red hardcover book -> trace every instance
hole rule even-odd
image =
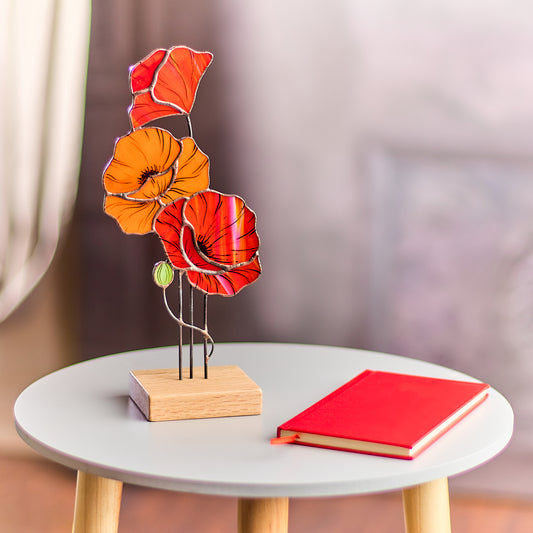
[[[489,386],[485,383],[451,380],[370,370],[365,371],[288,421],[278,427],[278,438],[273,443],[292,442],[300,444],[408,459],[413,459],[487,398]]]

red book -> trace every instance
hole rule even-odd
[[[407,459],[413,459],[487,398],[489,386],[485,383],[460,381],[369,370],[365,371],[282,425],[278,427],[278,439],[273,439],[272,443],[291,442],[313,446]]]

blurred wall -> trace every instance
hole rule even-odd
[[[114,139],[128,131],[128,67],[156,48],[180,44],[214,52],[215,59],[203,78],[192,114],[196,141],[211,160],[211,185],[218,190],[242,195],[258,216],[263,273],[259,281],[232,299],[210,297],[210,328],[216,341],[264,340],[334,344],[388,351],[441,363],[489,381],[512,401],[517,416],[516,437],[501,463],[504,471],[511,463],[529,477],[533,439],[532,350],[533,228],[529,215],[533,207],[533,55],[532,8],[526,3],[515,3],[512,10],[503,2],[445,0],[405,3],[393,0],[310,2],[240,2],[228,0],[203,2],[97,0],[93,4],[93,32],[90,56],[86,130],[78,210],[82,240],[82,347],[85,357],[142,347],[176,343],[176,332],[163,307],[160,293],[151,280],[151,266],[164,257],[160,243],[148,236],[125,236],[102,211],[101,173],[112,153]]]

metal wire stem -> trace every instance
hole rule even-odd
[[[193,379],[194,350],[194,328],[191,327],[189,331],[190,331],[189,359],[190,378]],[[190,323],[192,326],[194,323],[194,297],[193,288],[190,284],[190,307],[189,311]]]
[[[208,377],[208,360],[211,354],[210,354],[208,358],[207,351],[207,339],[204,337],[204,378],[207,379]],[[204,329],[207,333],[207,300],[208,296],[207,293],[204,293]]]
[[[183,324],[182,313],[183,309],[182,300],[182,271],[179,274],[179,309],[179,318],[178,322],[179,326],[179,342],[178,367],[179,379],[182,380],[182,364],[183,342]],[[164,290],[165,299],[166,303],[166,292]]]
[[[207,329],[207,294],[204,295],[204,329],[201,328],[193,324],[189,324],[183,321],[181,307],[177,317],[173,312],[169,305],[166,293],[166,288],[163,288],[163,300],[168,313],[180,326],[180,340],[179,355],[180,359],[179,363],[180,367],[180,377],[181,375],[182,339],[182,327],[187,327],[201,334],[203,338],[204,348],[204,366],[206,367],[208,362],[214,351],[214,342]],[[181,275],[180,277],[180,308],[181,306],[182,297],[181,282]],[[210,350],[207,349],[207,342],[211,345]],[[207,372],[204,368],[204,376]]]

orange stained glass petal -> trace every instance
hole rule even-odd
[[[151,54],[131,67],[130,68],[130,85],[132,93],[135,93],[139,91],[148,89],[152,84],[155,72],[157,68],[167,53],[167,51],[163,49],[153,50]]]
[[[157,175],[165,172],[173,165],[181,150],[179,142],[168,132],[159,128],[147,128],[134,131],[116,141],[113,158],[105,170],[103,180],[106,191],[113,194],[135,193],[151,179],[157,179]]]
[[[208,52],[197,52],[187,47],[179,46],[171,49],[168,57],[161,67],[157,74],[157,79],[153,87],[152,92],[155,101],[160,103],[167,102],[175,105],[187,113],[191,111],[196,95],[198,85],[206,69],[212,61],[213,55]]]
[[[133,130],[151,121],[167,116],[184,114],[184,113],[166,105],[155,103],[150,92],[146,92],[133,96],[133,102],[128,110]]]
[[[144,200],[145,199],[151,199],[158,198],[165,194],[172,182],[176,170],[172,168],[165,172],[160,174],[156,174],[149,178],[145,182],[138,191],[127,195],[128,198]]]
[[[188,271],[187,276],[191,285],[208,294],[218,294],[224,296],[232,296],[236,294],[243,288],[249,284],[257,280],[261,272],[259,257],[256,257],[252,262],[247,265],[233,269],[223,274],[206,274],[193,271]]]
[[[178,159],[178,170],[174,181],[168,191],[161,198],[162,202],[167,204],[182,196],[191,196],[195,193],[209,188],[209,159],[197,146],[191,137],[181,138],[182,150]]]
[[[157,213],[160,208],[160,204],[156,201],[145,201],[147,202],[134,201],[115,196],[107,196],[105,199],[104,210],[107,214],[116,219],[119,225],[124,232],[130,234],[145,234],[151,232],[153,221]]]
[[[259,245],[259,238],[256,232],[256,217],[254,212],[249,209],[241,198],[234,196],[228,196],[211,190],[201,192],[190,198],[184,209],[184,217],[193,226],[200,248],[211,261],[221,265],[238,265],[250,261],[257,252]]]

